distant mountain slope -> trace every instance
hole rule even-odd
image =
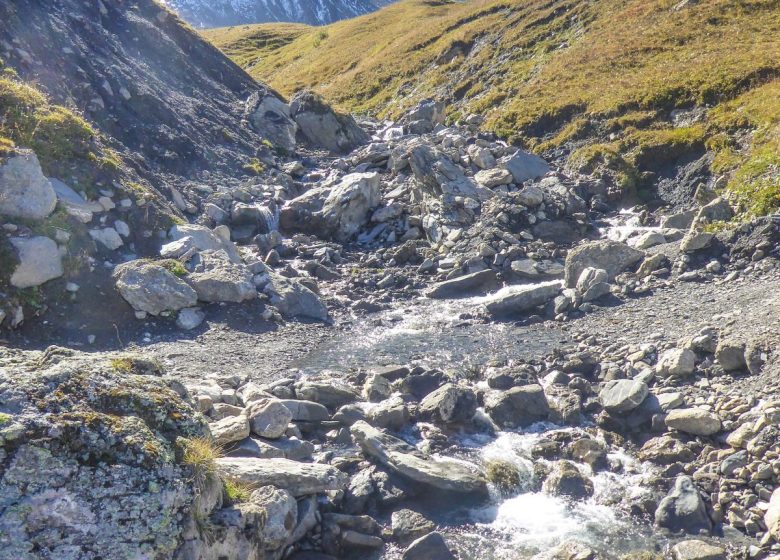
[[[251,23],[274,22],[294,22],[315,25],[322,25],[372,12],[396,0],[164,0],[166,4],[176,11],[186,20],[194,26],[207,28]]]
[[[705,172],[688,181],[691,197],[699,180],[717,190],[727,183],[749,213],[764,213],[780,206],[780,8],[779,0],[470,0],[404,0],[375,13],[318,29],[296,30],[266,26],[210,33],[209,38],[257,77],[288,94],[303,87],[312,87],[344,108],[391,117],[428,95],[447,99],[451,118],[471,112],[487,114],[487,127],[585,171],[606,170],[619,188],[641,189],[665,177],[671,181],[690,161],[700,159]]]

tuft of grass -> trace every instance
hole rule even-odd
[[[265,169],[262,163],[256,158],[251,158],[248,163],[244,164],[242,167],[243,170],[249,174],[254,175],[261,175]]]
[[[184,446],[184,452],[182,458],[182,464],[190,468],[196,481],[203,481],[209,476],[216,475],[216,460],[223,455],[223,449],[219,446],[210,438],[205,436],[190,439],[185,441]]]
[[[181,262],[175,259],[166,259],[157,261],[157,265],[158,264],[176,276],[181,278],[187,276],[188,272],[187,270]]]
[[[6,424],[10,423],[13,417],[9,414],[5,413],[0,413],[0,426],[6,425]]]
[[[233,480],[224,480],[223,483],[225,495],[230,504],[244,503],[248,501],[254,488],[252,485]]]
[[[134,364],[132,359],[127,357],[121,357],[117,358],[113,358],[109,361],[111,368],[118,372],[128,374],[132,373],[134,369]]]

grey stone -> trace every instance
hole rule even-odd
[[[118,291],[122,296],[135,310],[157,315],[165,311],[176,311],[180,309],[193,307],[197,302],[197,294],[190,286],[164,268],[151,262],[142,260],[136,260],[117,266],[113,274]]]
[[[290,410],[293,421],[308,422],[320,422],[330,419],[330,414],[324,406],[318,403],[304,400],[280,399],[280,402]]]
[[[714,238],[714,234],[706,232],[694,231],[692,230],[687,233],[680,244],[680,250],[683,252],[693,252],[704,249],[710,246],[711,243]]]
[[[246,412],[252,432],[258,436],[273,439],[281,438],[285,433],[289,424],[292,420],[292,413],[279,399],[261,399],[251,403],[247,408]]]
[[[30,238],[11,238],[10,241],[17,253],[19,261],[10,278],[11,285],[21,289],[39,286],[50,280],[61,277],[64,273],[61,255],[55,242],[44,235]]]
[[[674,486],[668,495],[662,499],[655,513],[655,523],[660,527],[666,528],[674,532],[684,532],[690,534],[709,533],[712,528],[712,523],[707,513],[704,502],[692,479],[687,476],[679,476],[676,480]]]
[[[328,311],[326,306],[319,296],[312,291],[297,278],[287,278],[280,275],[269,273],[271,280],[263,291],[270,296],[270,303],[278,308],[284,317],[303,317],[323,321],[328,320]]]
[[[294,152],[296,145],[297,124],[291,117],[290,108],[287,104],[271,92],[266,92],[259,100],[250,117],[250,125],[274,146],[288,152]]]
[[[315,93],[305,90],[296,94],[290,102],[290,114],[297,124],[302,135],[311,145],[337,153],[348,153],[357,147],[370,141],[369,135],[359,127],[351,116],[337,113],[330,107]]]
[[[402,556],[402,560],[456,560],[455,556],[449,548],[442,535],[437,532],[431,532],[411,543],[409,547],[405,550]]]
[[[484,293],[498,286],[498,280],[496,272],[488,269],[461,276],[441,282],[435,285],[426,292],[426,296],[433,299],[439,299],[461,297],[476,293]]]
[[[645,399],[649,393],[649,389],[646,383],[638,380],[622,379],[624,380],[613,380],[606,383],[598,395],[603,407],[609,412],[614,413],[628,412],[638,407]]]
[[[695,369],[695,355],[693,351],[687,348],[678,348],[666,351],[659,359],[655,369],[658,376],[665,377],[681,377],[691,375]]]
[[[686,540],[675,544],[672,548],[672,556],[674,560],[726,560],[726,550],[719,546],[713,545],[703,541],[697,540]]]
[[[477,408],[477,401],[476,396],[472,390],[451,383],[447,383],[426,396],[419,405],[419,412],[423,418],[448,424],[468,422],[473,418]]]
[[[250,435],[250,426],[247,418],[243,415],[237,416],[229,416],[210,424],[210,431],[215,443],[220,446],[242,440]]]
[[[406,546],[416,539],[418,539],[435,530],[435,524],[419,513],[409,509],[401,509],[392,513],[391,518],[391,523],[393,536],[401,546]]]
[[[0,163],[0,215],[14,219],[18,218],[33,220],[40,220],[50,215],[56,207],[57,199],[55,192],[49,180],[44,176],[37,158],[33,152],[22,151]]]
[[[715,352],[715,356],[718,362],[725,371],[738,371],[747,369],[747,362],[745,356],[745,344],[741,341],[725,337],[721,337],[718,342],[717,347]]]
[[[549,164],[540,157],[530,153],[519,150],[512,155],[501,159],[499,163],[502,167],[510,172],[514,178],[514,182],[519,184],[524,182],[542,177],[548,173],[550,169]]]
[[[553,467],[543,484],[543,489],[546,493],[576,499],[583,499],[592,496],[594,491],[593,483],[584,475],[580,471],[575,464],[569,461],[558,461]]]
[[[232,262],[237,263],[242,263],[241,258],[236,247],[230,240],[219,236],[216,231],[204,226],[196,224],[179,224],[172,227],[169,233],[170,238],[175,241],[180,240],[185,237],[192,237],[192,246],[198,251],[217,251],[224,250]]]
[[[105,227],[107,228],[94,229],[90,230],[89,233],[93,240],[110,250],[115,250],[123,246],[124,242],[115,228],[111,227]]]
[[[253,275],[246,265],[232,261],[226,251],[221,249],[217,251],[206,250],[200,253],[192,271],[185,277],[185,281],[194,289],[197,294],[198,300],[205,302],[233,302],[238,303],[256,298],[257,292],[253,280]]]
[[[616,241],[602,240],[586,242],[569,251],[565,263],[565,286],[571,288],[575,286],[583,270],[589,267],[603,269],[607,272],[609,281],[613,280],[615,276],[641,260],[644,256],[643,252]]]
[[[665,420],[666,426],[684,433],[701,436],[710,436],[716,434],[721,430],[722,426],[720,418],[715,414],[700,408],[684,408],[671,410],[666,416]]]
[[[244,484],[259,486],[271,485],[287,490],[294,496],[301,496],[339,490],[346,488],[348,476],[334,467],[322,464],[307,464],[279,458],[264,459],[223,457],[216,459],[217,471],[225,479],[237,481]]]
[[[557,281],[550,281],[532,285],[509,286],[485,298],[484,302],[486,310],[493,316],[502,317],[510,316],[531,310],[546,303],[556,297],[561,292],[561,283]]]
[[[548,402],[541,386],[537,384],[532,384],[519,387],[515,387],[506,391],[491,391],[485,397],[485,410],[490,417],[498,426],[506,428],[520,428],[525,427],[533,423],[547,419],[550,411]]]
[[[205,314],[200,308],[187,308],[179,311],[176,322],[176,326],[184,330],[191,330],[200,326],[205,319]]]
[[[299,398],[318,403],[328,408],[335,409],[343,405],[355,402],[359,396],[350,386],[335,380],[329,380],[325,381],[304,381],[296,384],[295,388],[296,394]]]

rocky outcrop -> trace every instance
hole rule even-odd
[[[266,92],[262,94],[257,94],[256,105],[251,109],[250,122],[254,129],[276,148],[290,152],[295,151],[297,126],[291,115],[289,105],[271,92]],[[251,106],[253,99],[249,99],[248,106]]]
[[[199,254],[190,273],[186,275],[185,280],[196,292],[198,300],[204,302],[231,302],[240,303],[257,297],[257,291],[253,281],[253,276],[248,267],[243,264],[233,262],[224,250],[217,251],[204,251]]]
[[[316,94],[310,91],[301,91],[294,96],[290,103],[290,114],[297,124],[301,135],[309,145],[336,153],[348,152],[363,144],[367,143],[370,139],[367,133],[360,128],[351,116],[337,113]]]

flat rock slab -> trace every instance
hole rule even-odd
[[[615,413],[623,412],[627,412],[634,409],[640,405],[648,395],[649,391],[647,384],[639,380],[633,380],[625,379],[611,381],[605,384],[604,388],[599,392],[599,398],[603,406],[607,411]]]
[[[485,494],[487,490],[486,480],[475,465],[450,459],[427,457],[423,458],[412,454],[413,448],[401,440],[385,433],[362,421],[358,421],[351,427],[351,431],[364,453],[378,461],[396,473],[421,484],[441,490],[467,494],[474,493]]]
[[[269,459],[239,458],[224,457],[217,459],[217,471],[222,477],[242,483],[257,486],[271,485],[287,490],[296,497],[345,489],[348,480],[348,476],[331,465],[302,463],[280,458]]]
[[[460,297],[471,294],[480,292],[484,293],[491,289],[495,288],[498,284],[496,272],[492,270],[483,270],[441,282],[435,285],[426,293],[427,297],[434,299],[438,299]]]
[[[484,303],[487,310],[491,315],[500,317],[509,316],[531,310],[543,304],[557,296],[561,289],[561,283],[557,280],[532,285],[510,286],[502,289],[485,299]]]

